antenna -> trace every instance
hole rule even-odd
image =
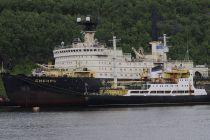
[[[63,40],[61,43],[61,47],[64,47],[64,43],[65,44]]]
[[[167,41],[166,38],[167,40],[166,34],[163,34],[163,39],[164,47],[168,46],[167,45]]]
[[[183,60],[188,61],[190,60],[189,52],[188,39],[187,41],[187,50],[185,55],[185,59]]]

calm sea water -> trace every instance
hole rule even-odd
[[[5,140],[210,140],[210,105],[203,105],[201,106],[182,106],[160,107],[144,107],[122,108],[105,108],[67,109],[62,111],[60,110],[41,110],[40,112],[34,113],[29,110],[15,109],[0,109],[0,139]]]

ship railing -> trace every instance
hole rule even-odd
[[[54,50],[64,49],[68,48],[72,48],[72,45],[60,46],[62,45],[56,45],[54,48]]]
[[[190,63],[188,62],[193,63],[193,60],[167,60],[167,62],[172,63],[170,62],[175,62],[173,63],[177,62]]]
[[[117,47],[116,50],[120,50],[121,52],[122,48],[118,47]],[[108,50],[113,50],[113,48],[105,48]]]
[[[92,55],[92,56],[96,55],[97,56],[101,56],[108,55],[108,53],[100,52],[87,52],[89,53],[85,52],[63,52],[65,53],[60,53],[54,54],[55,59],[56,57],[69,56],[75,56],[73,55],[83,56]]]

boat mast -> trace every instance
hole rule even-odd
[[[164,47],[168,46],[167,45],[167,43],[166,38],[167,40],[166,34],[163,34],[163,39]]]
[[[114,48],[113,55],[113,70],[114,84],[114,88],[117,88],[117,78],[116,65],[116,36],[113,36],[113,50]]]

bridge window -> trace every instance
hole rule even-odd
[[[129,93],[139,93],[139,91],[132,91]]]
[[[140,93],[148,93],[148,91],[140,91]]]
[[[152,92],[149,92],[153,94],[157,92],[155,91],[151,91]]]
[[[165,91],[166,94],[172,92],[170,91]]]

